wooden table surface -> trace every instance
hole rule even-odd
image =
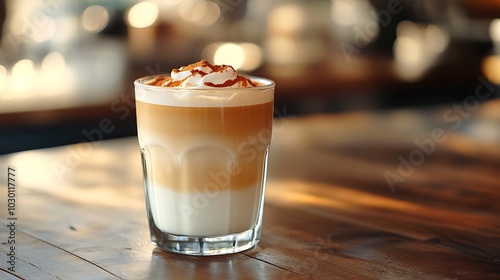
[[[135,137],[15,153],[0,156],[1,203],[0,208],[0,279],[498,279],[500,275],[500,172],[500,103],[491,100],[467,115],[451,113],[452,105],[425,110],[400,110],[376,112],[361,112],[281,118],[276,119],[271,153],[262,238],[257,247],[238,254],[210,257],[185,256],[160,251],[152,245],[149,238],[141,176],[139,148]],[[10,196],[15,195],[15,208],[9,213],[7,181],[14,178]]]

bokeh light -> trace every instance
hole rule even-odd
[[[47,54],[42,61],[41,68],[41,73],[42,81],[41,85],[45,85],[44,89],[43,94],[48,96],[60,94],[65,92],[69,92],[71,86],[74,82],[69,74],[68,68],[66,65],[66,61],[64,57],[61,53],[57,52],[52,52]],[[55,84],[59,85],[56,87],[52,86]]]
[[[438,53],[440,53],[444,51],[448,45],[450,39],[448,34],[443,30],[439,27],[435,25],[428,25],[425,31],[426,39],[428,45],[431,51]]]
[[[108,25],[109,21],[109,13],[106,8],[100,5],[94,5],[86,8],[82,14],[81,18],[81,22],[82,26],[85,30],[93,33],[97,33],[101,31]]]
[[[204,47],[201,53],[201,58],[206,59],[213,58],[217,49],[224,43],[217,42],[215,43],[211,43]]]
[[[195,22],[199,20],[204,16],[205,10],[205,5],[204,1],[196,0],[185,0],[183,1],[182,1],[179,7],[179,15],[184,21],[191,22]]]
[[[251,43],[238,43],[218,42],[207,45],[202,51],[201,57],[212,61],[216,64],[225,64],[232,65],[236,70],[251,71],[257,69],[262,63],[263,57],[262,50],[258,45]]]
[[[215,52],[213,60],[215,64],[223,64],[232,65],[235,69],[239,69],[243,65],[245,58],[245,54],[242,48],[236,44],[232,43],[225,43],[220,46]]]
[[[152,2],[145,1],[136,4],[130,8],[127,14],[126,19],[130,26],[137,28],[145,28],[155,23],[158,17],[159,13],[159,9],[157,5]]]
[[[52,52],[47,55],[44,58],[41,65],[41,70],[45,78],[56,79],[62,75],[64,73],[65,69],[65,60],[62,54],[61,54],[57,52]]]
[[[209,1],[205,1],[206,5],[205,9],[205,13],[203,17],[197,22],[200,25],[204,26],[208,26],[212,25],[217,22],[220,16],[221,12],[219,5],[218,6],[215,2]]]
[[[19,92],[25,92],[32,88],[36,81],[36,72],[35,67],[32,61],[27,59],[24,59],[17,62],[12,68],[11,76],[12,90]]]
[[[418,25],[410,21],[403,21],[398,24],[396,31],[397,37],[393,45],[393,50],[396,66],[396,73],[403,79],[410,81],[414,81],[420,79],[425,72],[431,58],[427,56],[426,47],[425,36]]]
[[[161,3],[162,4],[168,6],[173,6],[177,5],[184,0],[162,0]]]
[[[330,19],[333,23],[332,27],[332,31],[336,40],[354,45],[357,48],[363,48],[374,41],[380,33],[380,27],[379,20],[376,14],[374,16],[375,7],[367,0],[331,0],[331,4],[329,13]]]
[[[489,34],[491,38],[494,42],[499,42],[500,44],[500,19],[495,19],[490,23],[489,30]]]
[[[417,66],[423,61],[424,57],[424,52],[422,42],[415,38],[403,36],[402,37],[398,37],[394,43],[394,55],[397,62],[409,66]]]
[[[397,25],[396,32],[397,37],[407,36],[408,37],[415,37],[420,35],[420,31],[418,25],[413,22],[407,20],[403,20],[405,21],[402,21]]]
[[[353,5],[352,1],[340,0],[333,0],[330,12],[330,17],[333,22],[341,26],[349,26],[354,24],[358,21],[359,15],[357,11],[355,6]]]
[[[444,30],[437,25],[429,24],[419,24],[409,21],[402,21],[397,26],[396,30],[397,38],[393,45],[393,50],[396,66],[396,72],[401,78],[412,81],[420,79],[438,60],[449,44],[450,40],[450,35]]]
[[[18,36],[19,36],[23,35],[26,31],[28,27],[27,15],[20,11],[18,11],[12,15],[9,26],[10,27],[10,31],[13,35]]]
[[[489,55],[491,56],[486,56],[483,60],[481,64],[481,69],[484,76],[491,82],[500,85],[500,55]]]
[[[208,26],[214,24],[219,18],[221,13],[220,8],[215,2],[202,0],[185,0],[180,4],[179,9],[179,15],[184,21],[198,24],[204,26]]]
[[[268,16],[269,27],[269,31],[273,34],[297,34],[304,25],[305,17],[304,12],[301,6],[297,4],[286,4],[284,5],[278,6],[271,10]]]
[[[239,45],[243,51],[245,55],[245,58],[243,63],[240,68],[242,70],[247,71],[251,71],[256,69],[261,65],[262,61],[262,52],[261,48],[257,45],[252,43],[241,43]]]
[[[7,86],[7,72],[6,68],[2,65],[0,65],[0,92],[2,92],[6,90]]]
[[[293,64],[296,60],[297,57],[301,55],[300,53],[300,49],[298,45],[294,40],[289,38],[283,37],[278,37],[274,38],[270,38],[267,42],[266,49],[268,55],[268,59],[271,63],[280,64]]]

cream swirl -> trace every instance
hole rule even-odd
[[[170,78],[169,77],[154,81],[154,85],[168,87],[179,87],[202,88],[211,88],[215,87],[220,88],[236,88],[253,87],[257,85],[248,78],[238,75],[234,68],[228,65],[213,65],[205,60],[200,61],[177,69],[172,69]]]

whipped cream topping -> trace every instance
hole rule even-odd
[[[167,87],[179,87],[202,88],[242,88],[259,86],[256,83],[245,77],[238,75],[234,68],[228,65],[213,65],[204,60],[176,69],[172,69],[170,77],[158,77],[149,84],[151,85]]]

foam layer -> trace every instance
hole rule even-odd
[[[274,82],[270,80],[248,76],[253,81],[259,84],[259,86],[242,88],[192,88],[170,87],[165,87],[150,85],[148,83],[155,79],[155,76],[150,76],[135,81],[135,94],[136,100],[152,104],[173,106],[186,107],[229,107],[253,105],[265,103],[273,101],[274,97]]]

